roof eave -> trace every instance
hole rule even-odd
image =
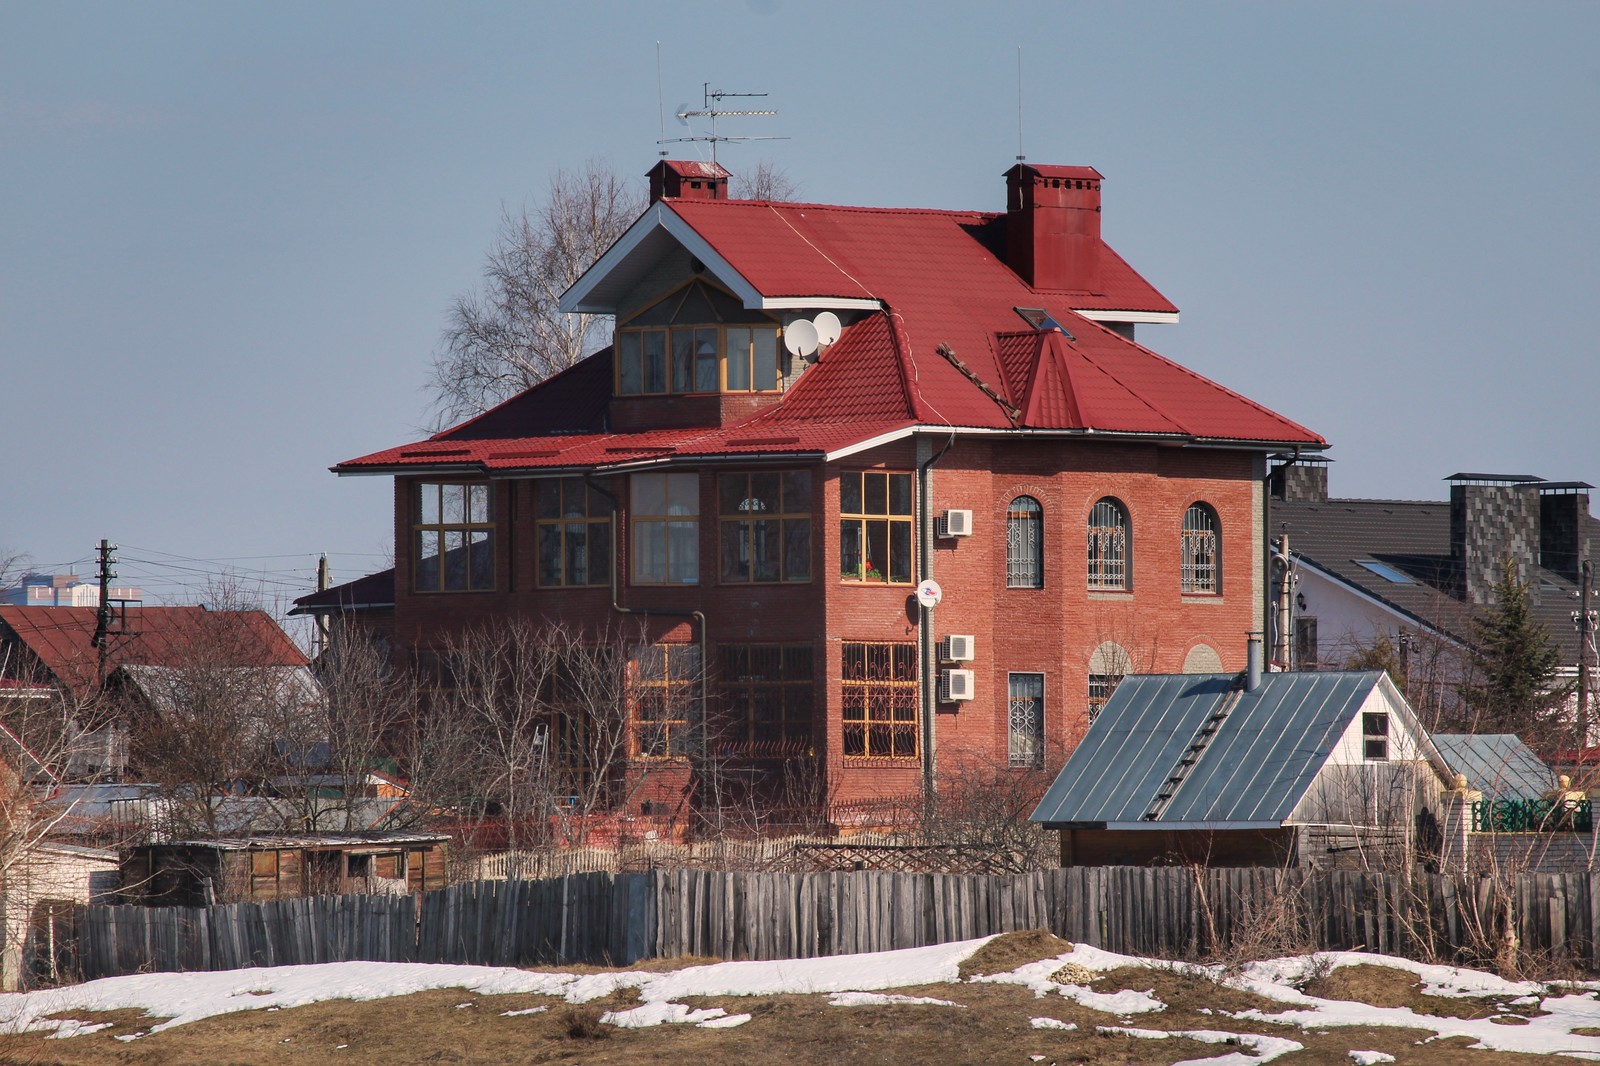
[[[1164,324],[1176,324],[1180,321],[1179,312],[1153,311],[1122,309],[1088,309],[1073,307],[1074,312],[1084,318],[1097,322]]]

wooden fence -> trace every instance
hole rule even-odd
[[[1350,871],[1076,867],[1005,876],[873,872],[741,873],[698,870],[578,874],[556,879],[469,882],[418,896],[329,896],[200,908],[86,907],[60,918],[51,938],[56,955],[33,958],[34,975],[90,978],[156,970],[202,970],[360,959],[522,965],[574,962],[626,965],[643,958],[694,955],[733,959],[778,959],[897,949],[1043,927],[1066,939],[1127,953],[1178,959],[1319,949],[1363,949],[1429,959],[1482,963],[1492,961],[1510,922],[1522,951],[1600,969],[1600,875],[1560,874],[1465,880],[1435,875],[1413,879]]]

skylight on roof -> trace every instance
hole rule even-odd
[[[1075,340],[1074,335],[1058,322],[1050,313],[1042,308],[1018,307],[1013,308],[1034,330],[1056,330],[1063,334],[1068,340]]]
[[[1397,569],[1386,564],[1370,558],[1352,560],[1355,564],[1392,583],[1403,584],[1411,584],[1415,583],[1414,579]]]

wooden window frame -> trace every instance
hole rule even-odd
[[[644,586],[672,586],[699,584],[700,551],[700,477],[698,472],[649,472],[630,475],[629,486],[630,584]],[[673,526],[694,526],[691,576],[673,580],[674,571]],[[641,530],[659,525],[662,550],[662,572],[659,578],[641,576],[641,564],[648,556],[642,549]],[[637,508],[641,489],[649,479],[661,479],[661,494],[663,513],[642,513]],[[675,478],[678,484],[687,484],[692,479],[693,488],[688,497],[692,501],[693,511],[671,512]]]
[[[914,761],[920,756],[920,698],[915,644],[890,642],[845,642],[842,647],[841,693],[842,698],[843,760],[852,764]]]
[[[856,470],[839,473],[840,527],[839,541],[841,580],[848,583],[866,584],[911,585],[915,583],[915,484],[909,471]],[[897,510],[896,485],[904,485],[904,511]],[[886,557],[883,569],[875,565],[872,556],[875,551],[882,551]],[[873,487],[882,479],[881,507],[875,503],[878,494]],[[853,566],[847,544],[853,541],[856,546]]]
[[[635,649],[629,660],[630,752],[634,759],[648,762],[681,761],[691,755],[697,746],[695,731],[699,725],[697,707],[703,676],[699,644],[660,644],[643,645]]]
[[[811,754],[815,708],[815,649],[809,643],[721,645],[720,685],[726,718],[717,740],[733,758],[784,758]]]
[[[495,591],[496,583],[496,529],[493,485],[485,481],[419,481],[412,484],[412,587],[414,592],[423,594]],[[453,551],[462,551],[461,584],[453,584],[449,554]],[[434,556],[425,555],[425,537],[436,537]],[[462,537],[462,543],[456,547],[448,546],[448,537]],[[451,512],[451,497],[459,494],[459,509]],[[423,578],[431,572],[435,579],[425,583]],[[481,557],[475,547],[486,544]]]
[[[721,584],[802,584],[811,581],[812,476],[810,470],[726,472],[717,476],[718,520],[718,575]],[[755,563],[759,554],[758,527],[775,523],[777,536],[777,577],[758,577]],[[776,478],[777,511],[762,511],[749,505],[759,504],[765,495],[757,486],[757,478]],[[730,550],[736,563],[742,561],[746,572],[743,578],[729,568]],[[796,536],[804,543],[791,546],[791,537]],[[737,501],[730,510],[729,500]]]
[[[618,396],[642,396],[782,393],[785,386],[786,354],[781,326],[758,323],[688,323],[671,325],[619,326],[615,338],[614,394]],[[766,343],[770,334],[773,376],[769,386],[762,388],[758,379],[758,346]],[[661,355],[659,379],[652,380],[651,365],[645,354],[659,344]],[[704,388],[703,361],[714,360],[715,388]],[[708,357],[699,347],[708,335],[714,336],[715,354]],[[749,384],[736,388],[729,383],[739,377]],[[742,351],[734,351],[742,335]],[[634,374],[628,372],[633,363],[637,364]],[[680,343],[688,346],[680,353]]]
[[[611,501],[597,498],[599,494],[581,477],[539,479],[535,484],[535,569],[537,586],[543,588],[609,586],[615,548]],[[581,527],[589,580],[575,581],[570,579],[569,554],[573,546],[568,539],[576,534],[572,527]],[[551,539],[557,545],[556,556],[559,580],[546,580],[545,549]],[[582,514],[568,514],[568,490],[582,491]],[[596,530],[603,527],[605,534],[605,551],[593,551]],[[555,493],[553,514],[546,514],[550,491]]]

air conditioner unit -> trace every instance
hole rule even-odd
[[[952,634],[947,636],[943,642],[942,657],[943,661],[962,662],[969,662],[975,660],[975,637],[971,635]]]
[[[967,537],[972,535],[972,511],[963,509],[949,509],[941,513],[936,520],[936,534],[942,538]]]
[[[975,680],[974,670],[955,669],[942,672],[939,690],[940,702],[961,702],[970,701],[974,698]]]

